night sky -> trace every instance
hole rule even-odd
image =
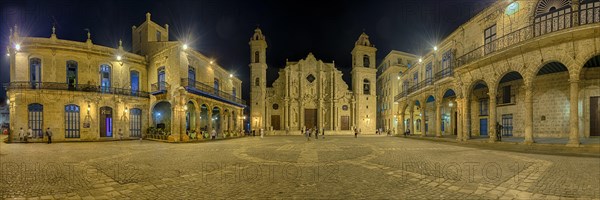
[[[117,47],[119,39],[123,39],[123,45],[126,50],[131,50],[131,27],[142,23],[145,19],[145,12],[151,12],[153,21],[161,25],[169,24],[170,40],[189,40],[193,48],[210,57],[215,58],[220,65],[232,72],[243,81],[243,98],[249,99],[249,49],[248,42],[256,26],[260,26],[266,36],[269,47],[267,51],[268,73],[269,85],[276,79],[279,68],[284,67],[286,58],[292,61],[303,59],[310,51],[319,59],[328,62],[335,60],[337,68],[344,72],[344,79],[350,86],[351,52],[356,40],[363,30],[370,36],[370,40],[376,46],[378,63],[393,49],[420,55],[425,53],[460,25],[496,0],[421,0],[363,1],[255,1],[248,0],[236,1],[217,0],[213,1],[114,1],[105,0],[97,1],[40,1],[19,0],[15,1],[0,1],[0,49],[4,55],[9,36],[9,28],[17,24],[22,35],[37,37],[50,37],[52,24],[56,25],[57,38],[78,41],[86,41],[86,28],[91,29],[92,39],[95,44],[112,47]],[[9,82],[9,64],[6,56],[2,56],[0,64],[0,83]],[[2,87],[0,98],[4,97],[4,91]]]

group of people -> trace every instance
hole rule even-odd
[[[324,139],[325,131],[326,130],[322,129],[321,130],[317,127],[309,128],[308,129],[303,127],[303,128],[302,132],[304,133],[306,138],[307,138],[307,141],[310,141],[310,139],[314,133],[315,139],[318,139],[319,137],[319,133],[321,133],[322,139]]]
[[[386,135],[390,136],[392,135],[392,131],[391,129],[385,130],[384,130],[381,128],[380,128],[376,130],[376,134],[378,135],[382,135],[385,131]]]
[[[29,137],[30,138],[34,138],[37,139],[38,135],[35,135],[32,130],[30,126],[27,131],[27,132],[24,131],[22,127],[21,127],[18,134],[19,134],[19,141],[22,142],[28,142]],[[49,127],[48,127],[44,133],[46,135],[48,144],[52,143],[52,132]]]

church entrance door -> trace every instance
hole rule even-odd
[[[304,124],[306,128],[313,128],[317,126],[317,109],[305,109]]]
[[[350,130],[349,116],[341,116],[341,130]]]
[[[280,121],[280,115],[272,115],[271,118],[271,124],[273,128],[273,130],[281,130]]]

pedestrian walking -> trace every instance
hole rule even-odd
[[[358,131],[355,127],[354,132],[355,138],[357,138]]]
[[[33,131],[30,126],[27,131],[27,133],[28,137],[33,138],[37,138],[37,136],[34,136]]]
[[[216,134],[217,134],[215,129],[214,128],[211,132],[211,138],[212,140],[216,139]]]
[[[52,133],[50,129],[51,128],[47,128],[47,129],[45,133],[48,139],[47,143],[50,144],[52,143],[51,137],[52,139]]]
[[[260,134],[261,138],[264,138],[264,129],[261,128],[260,130]]]
[[[318,139],[319,132],[319,128],[315,128],[314,131],[315,129],[315,139]]]
[[[323,127],[322,132],[322,139],[326,138],[324,137],[325,133],[325,129]]]

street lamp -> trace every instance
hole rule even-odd
[[[434,48],[434,51],[436,51],[438,50],[437,46],[434,46],[433,50]]]
[[[117,54],[117,58],[116,56],[117,61],[121,61],[122,60],[122,56],[118,55]]]
[[[183,48],[182,46],[183,50],[187,50],[188,48],[188,44],[183,44]]]
[[[16,51],[20,51],[21,47],[21,45],[19,44],[15,44],[15,49]]]

